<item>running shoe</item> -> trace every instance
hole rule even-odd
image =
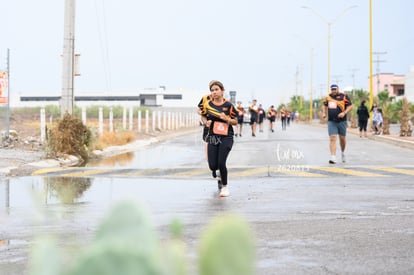
[[[219,192],[222,188],[222,184],[220,171],[217,171],[216,176],[217,176],[218,188]]]
[[[344,163],[346,162],[346,158],[344,153],[342,152],[341,156],[343,164]]]
[[[223,186],[220,192],[219,196],[222,197],[228,197],[229,195],[229,190],[227,186]]]
[[[329,160],[330,165],[331,164],[335,164],[336,162],[336,157],[333,155],[332,155]]]
[[[223,185],[222,184],[221,178],[219,178],[218,181],[218,190],[221,191]]]

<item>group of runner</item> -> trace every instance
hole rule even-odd
[[[242,129],[244,121],[244,116],[246,111],[239,101],[237,107],[224,98],[224,86],[219,80],[212,80],[209,84],[210,93],[202,98],[198,105],[198,112],[201,116],[201,121],[204,126],[202,137],[206,145],[206,156],[209,168],[211,170],[213,178],[217,179],[220,198],[229,196],[229,190],[227,184],[228,174],[226,164],[227,158],[232,148],[234,141],[233,135],[242,137]],[[264,110],[261,104],[257,105],[257,100],[253,100],[252,104],[247,110],[250,114],[250,123],[252,131],[252,136],[255,137],[257,125],[259,125],[259,131],[263,133],[263,123],[266,118],[269,119],[270,130],[274,133],[275,123],[278,113],[274,106],[270,106],[268,110]],[[289,111],[282,107],[279,116],[282,122],[291,118]],[[236,131],[234,131],[232,126],[236,126]]]
[[[198,104],[199,112],[204,127],[203,134],[203,139],[206,145],[206,152],[208,164],[214,178],[217,178],[219,193],[220,198],[229,196],[228,181],[228,173],[226,165],[227,158],[232,148],[234,141],[233,135],[241,136],[241,128],[244,122],[244,115],[246,111],[241,102],[237,102],[237,107],[224,98],[224,86],[220,81],[212,80],[209,84],[210,94],[203,97]],[[351,111],[353,107],[349,97],[345,93],[340,93],[338,85],[334,84],[330,85],[331,93],[324,99],[323,106],[323,117],[328,117],[328,123],[329,147],[331,155],[328,163],[336,164],[336,138],[339,137],[342,162],[346,162],[345,156],[346,138],[347,119],[346,115]],[[252,136],[256,137],[256,126],[259,125],[259,131],[263,132],[263,121],[268,117],[270,125],[270,130],[274,132],[274,124],[278,116],[282,123],[282,129],[286,129],[286,125],[297,115],[288,110],[283,106],[278,113],[272,104],[266,112],[263,108],[261,104],[257,105],[257,100],[254,100],[247,110],[250,114],[250,123],[252,131]],[[237,126],[235,132],[232,126]]]
[[[257,125],[259,128],[259,132],[263,132],[264,126],[264,120],[268,118],[269,124],[269,128],[271,132],[275,132],[275,123],[278,118],[281,122],[282,130],[286,130],[286,127],[298,117],[298,113],[293,112],[285,108],[285,106],[282,106],[278,113],[273,104],[266,111],[261,104],[256,105],[258,100],[254,99],[249,107],[244,108],[241,101],[238,101],[236,106],[237,110],[237,123],[235,131],[235,136],[242,136],[243,129],[243,125],[245,122],[245,116],[246,112],[249,112],[250,116],[248,123],[250,124],[251,128],[251,133],[254,138],[256,135]]]

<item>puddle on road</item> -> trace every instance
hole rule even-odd
[[[197,147],[165,143],[164,144],[157,146],[145,148],[137,151],[125,153],[99,160],[91,161],[85,165],[88,167],[133,167],[141,169],[149,169],[156,168],[177,166],[194,164],[194,159],[204,163],[204,155],[200,155],[200,146],[195,146]]]
[[[78,202],[78,200],[82,200],[83,193],[91,187],[94,178],[80,178],[58,177],[47,177],[43,178],[39,177],[25,177],[21,178],[0,180],[0,209],[12,207],[31,207],[35,205],[37,200],[46,204],[54,203],[65,204],[73,204]]]
[[[31,209],[39,205],[52,205],[89,204],[93,205],[108,204],[114,200],[118,200],[130,198],[146,201],[160,201],[162,209],[168,200],[175,204],[175,201],[171,194],[177,193],[178,198],[186,195],[181,193],[185,190],[181,180],[147,179],[141,178],[137,179],[131,178],[91,178],[82,177],[78,178],[62,177],[42,177],[33,176],[27,177],[0,179],[0,210],[16,207]],[[205,165],[203,146],[188,146],[188,141],[183,139],[181,143],[176,141],[173,143],[168,141],[161,144],[126,153],[87,163],[87,167],[131,167],[137,169],[159,169],[198,164],[193,161],[197,160]],[[198,195],[203,196],[202,192]]]
[[[0,240],[0,251],[4,251],[9,250],[15,247],[20,246],[27,245],[29,242],[25,240],[10,239],[6,239],[4,240]]]
[[[51,198],[57,198],[61,203],[66,204],[71,204],[75,203],[78,198],[82,197],[83,193],[91,186],[93,179],[91,178],[79,178],[59,177],[54,178],[44,178],[47,189],[48,194],[46,195]]]
[[[70,215],[84,211],[81,216],[86,220],[90,217],[94,218],[119,201],[128,200],[133,200],[146,206],[150,209],[159,213],[171,215],[175,212],[180,213],[191,212],[195,205],[212,208],[217,206],[218,197],[213,199],[210,192],[205,190],[216,190],[209,180],[202,181],[196,180],[152,178],[106,178],[102,177],[94,178],[43,177],[33,177],[12,178],[5,180],[0,179],[0,224],[3,217],[14,216],[24,223],[24,219],[18,216],[30,216],[40,208],[44,211],[45,207],[53,212],[62,211]],[[205,203],[211,200],[216,201],[210,205]],[[204,209],[209,211],[214,209]]]
[[[0,249],[1,251],[1,247],[8,246],[10,244],[10,240],[1,240],[0,238]]]
[[[92,224],[94,220],[98,219],[105,211],[116,203],[123,200],[133,200],[146,206],[153,212],[158,213],[162,224],[176,213],[186,219],[193,208],[203,202],[211,200],[210,193],[205,191],[211,189],[211,182],[191,179],[136,178],[78,177],[49,177],[32,176],[27,177],[0,179],[0,225],[3,218],[11,219],[19,226],[26,223],[22,217],[30,219],[39,212],[46,209],[54,214],[80,218],[88,224]],[[131,167],[135,169],[153,169],[158,168],[163,169],[180,166],[195,166],[200,162],[205,168],[204,144],[190,145],[192,141],[187,139],[181,139],[173,143],[169,141],[149,147],[100,160],[90,162],[85,166],[92,167]],[[189,197],[189,188],[192,192]]]
[[[134,162],[135,156],[135,152],[128,152],[126,153],[125,153],[109,157],[106,158],[101,160],[97,160],[91,161],[86,164],[86,167],[107,166],[116,167],[122,167],[127,166],[132,163]]]

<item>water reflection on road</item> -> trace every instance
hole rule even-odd
[[[92,178],[80,178],[58,177],[21,177],[23,178],[8,179],[0,180],[0,209],[5,208],[33,208],[40,204],[50,205],[51,204],[75,204],[84,199],[82,197],[85,191],[91,187],[93,180]]]
[[[192,223],[191,229],[198,233],[201,227],[220,210],[226,211],[240,209],[244,200],[223,200],[218,197],[216,183],[209,180],[186,180],[131,178],[97,178],[26,177],[18,179],[0,180],[0,253],[5,253],[0,260],[0,271],[3,265],[16,264],[24,266],[27,261],[28,254],[28,247],[32,245],[36,237],[45,235],[58,237],[61,241],[63,247],[83,244],[93,237],[95,231],[105,216],[114,205],[122,201],[129,200],[139,204],[149,213],[154,226],[164,228],[177,219],[188,226]]]
[[[122,200],[131,199],[146,205],[150,210],[160,214],[158,220],[162,224],[170,222],[174,211],[177,210],[178,215],[194,207],[198,200],[206,197],[205,190],[211,187],[211,182],[206,180],[183,180],[134,178],[76,177],[64,177],[56,176],[48,177],[30,176],[32,177],[8,178],[0,179],[0,224],[9,225],[6,231],[11,232],[25,231],[36,223],[37,218],[47,213],[61,217],[65,216],[65,219],[59,218],[60,222],[74,228],[94,226],[104,213],[115,203]],[[130,152],[88,163],[87,167],[131,167],[139,169],[165,168],[189,165],[201,165],[205,168],[204,147],[197,134],[197,138],[189,136],[180,138],[143,148]],[[189,198],[189,188],[194,190]],[[76,224],[70,224],[72,220],[76,220]]]
[[[169,222],[174,212],[178,214],[188,212],[189,209],[197,209],[200,203],[208,199],[218,200],[218,197],[211,197],[212,194],[217,194],[215,184],[208,180],[195,181],[191,180],[153,179],[103,178],[92,178],[40,177],[25,177],[18,179],[10,179],[0,181],[0,219],[8,217],[11,221],[31,220],[37,214],[33,213],[39,209],[42,211],[51,206],[59,206],[59,211],[73,215],[90,222],[115,203],[124,200],[134,200],[140,202],[153,211],[160,214],[158,222],[162,224]],[[10,212],[20,213],[12,216]]]
[[[202,148],[203,148],[201,144],[196,146],[188,146],[188,140],[187,144],[183,143],[178,143],[176,139],[174,143],[168,142],[155,146],[143,148],[139,150],[118,155],[99,160],[89,162],[86,166],[89,167],[105,166],[116,167],[132,167],[142,169],[163,168],[194,164],[194,160],[201,161],[205,160],[201,157],[200,159],[200,151],[203,155]]]
[[[22,270],[27,262],[28,248],[33,245],[36,237],[44,235],[57,236],[63,247],[81,245],[92,238],[98,226],[111,207],[121,201],[131,200],[141,205],[148,211],[155,226],[164,228],[177,218],[186,225],[193,224],[190,228],[194,233],[196,238],[201,227],[220,210],[238,209],[242,202],[238,200],[223,200],[217,197],[216,181],[207,180],[140,178],[77,178],[55,177],[35,177],[0,179],[0,254],[4,253],[0,261],[0,272],[4,266],[18,266]]]

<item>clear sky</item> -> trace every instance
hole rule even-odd
[[[255,98],[266,106],[287,101],[292,95],[302,94],[309,99],[310,72],[313,72],[313,97],[325,94],[327,79],[328,22],[331,21],[331,82],[337,82],[341,87],[354,86],[367,90],[369,71],[369,0],[176,0],[77,0],[76,7],[75,49],[81,56],[81,76],[75,79],[75,96],[84,93],[112,93],[164,86],[168,89],[182,89],[208,90],[207,84],[212,78],[223,81],[227,91],[236,90],[238,98],[247,101]],[[2,29],[0,41],[0,70],[6,67],[6,50],[10,49],[11,59],[10,92],[25,95],[61,95],[64,0],[0,0]],[[380,71],[405,75],[414,63],[414,15],[414,0],[373,0],[373,51],[387,53],[377,56],[380,60]],[[314,48],[313,63],[310,56]],[[358,6],[341,13],[354,5]],[[373,63],[374,74],[377,64]]]

